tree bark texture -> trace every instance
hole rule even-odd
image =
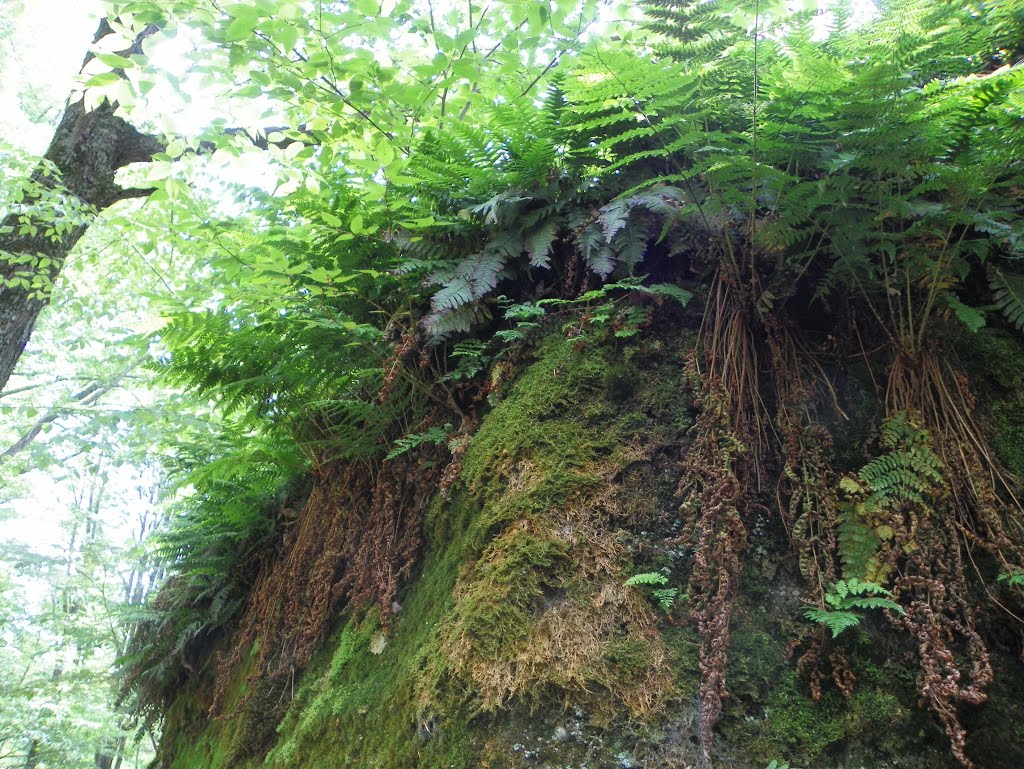
[[[147,161],[164,148],[158,138],[144,134],[115,114],[116,105],[106,102],[88,113],[82,100],[68,105],[44,156],[45,163],[40,165],[33,175],[33,181],[62,193],[97,212],[122,199],[144,196],[152,191],[124,189],[115,184],[115,172],[131,163]],[[46,237],[47,223],[34,221],[32,206],[35,201],[27,198],[0,223],[0,391],[4,388],[31,334],[41,310],[48,301],[48,289],[59,274],[69,253],[88,228],[88,221],[84,220],[55,237]],[[136,52],[153,29],[147,29],[124,55]],[[40,268],[38,258],[20,264],[15,259],[29,256],[50,259],[48,267]],[[41,272],[46,288],[41,291],[30,284]],[[96,35],[96,41],[111,31],[105,20]],[[59,179],[46,173],[49,163],[59,171]],[[17,278],[25,278],[30,285],[25,287]]]

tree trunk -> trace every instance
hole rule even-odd
[[[38,753],[39,743],[39,739],[32,738],[30,741],[28,750],[25,758],[24,769],[36,769],[39,763],[39,758]]]
[[[0,391],[4,388],[31,334],[40,311],[47,302],[50,291],[70,252],[89,226],[89,217],[74,216],[74,208],[100,211],[123,199],[148,195],[152,190],[122,189],[113,180],[117,171],[128,164],[149,161],[164,145],[155,137],[143,134],[115,114],[116,105],[106,102],[88,113],[82,100],[68,105],[41,164],[32,176],[32,181],[46,189],[59,192],[72,209],[72,218],[54,230],[54,214],[44,215],[40,205],[42,193],[30,194],[0,223]],[[139,49],[142,39],[156,28],[150,28],[140,35],[135,46],[122,54],[127,55]],[[96,35],[96,41],[111,31],[105,20]],[[51,172],[54,167],[59,173],[58,179]]]

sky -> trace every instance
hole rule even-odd
[[[39,153],[45,148],[52,133],[52,124],[69,92],[97,26],[101,4],[95,0],[21,0],[23,10],[15,20],[14,35],[0,53],[4,76],[0,81],[0,141],[6,141],[30,152]],[[31,121],[21,105],[36,95],[47,109],[41,116],[37,110],[30,110],[46,119],[36,123]],[[0,0],[4,5],[9,0]]]

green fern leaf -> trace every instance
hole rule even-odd
[[[898,604],[891,600],[886,598],[874,596],[862,597],[850,598],[843,604],[849,608],[868,609],[887,609],[902,615],[906,613]]]
[[[676,285],[662,283],[639,287],[639,290],[676,301],[683,307],[687,306],[693,297],[692,293]]]
[[[989,272],[989,286],[996,306],[1017,330],[1024,331],[1024,276],[1006,273],[992,266]]]
[[[447,424],[445,428],[435,426],[424,432],[404,436],[394,441],[392,448],[386,456],[385,461],[392,460],[425,444],[431,444],[438,445],[443,443],[448,439],[451,426]]]
[[[526,250],[529,257],[529,262],[532,267],[548,267],[550,263],[550,256],[553,244],[562,222],[561,217],[554,217],[544,221],[533,230],[525,235]]]
[[[861,619],[860,615],[852,612],[844,611],[828,611],[816,609],[810,609],[804,612],[806,618],[818,623],[827,626],[832,633],[833,638],[838,637],[843,631],[859,624]]]
[[[978,309],[964,304],[956,295],[951,292],[946,292],[945,297],[947,305],[953,312],[958,319],[973,333],[986,325],[986,319],[984,313]]]
[[[657,572],[648,572],[646,573],[640,573],[632,576],[623,583],[624,586],[653,585],[664,585],[668,584],[668,579],[664,574]]]

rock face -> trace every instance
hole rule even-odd
[[[817,700],[796,661],[816,626],[805,618],[798,566],[788,554],[787,534],[768,506],[747,523],[750,537],[732,620],[722,714],[710,745],[699,739],[699,632],[688,618],[686,593],[696,541],[680,508],[679,485],[696,412],[683,363],[695,340],[692,332],[667,329],[625,346],[613,339],[584,341],[555,334],[539,345],[506,383],[495,382],[481,424],[448,465],[423,517],[423,547],[417,567],[399,591],[400,612],[338,613],[308,667],[286,682],[263,686],[250,676],[254,654],[235,663],[217,720],[206,717],[214,688],[209,673],[196,672],[167,715],[158,764],[164,769],[219,769],[263,766],[283,769],[539,767],[573,769],[707,766],[761,769],[773,761],[803,767],[957,767],[941,725],[918,702],[913,641],[872,611],[831,645],[847,659],[852,678],[825,670]],[[1024,679],[1018,659],[994,642],[995,680],[985,704],[961,710],[971,756],[979,767],[1024,766]],[[849,424],[834,433],[853,445],[859,437]],[[990,635],[1007,635],[994,618]],[[863,425],[873,406],[864,403]]]

